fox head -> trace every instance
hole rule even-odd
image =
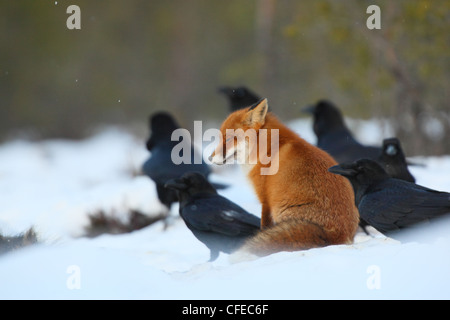
[[[259,129],[262,128],[265,123],[268,107],[267,99],[263,99],[252,106],[247,108],[238,110],[230,114],[224,121],[220,128],[221,136],[221,140],[218,145],[209,158],[214,164],[224,164],[227,160],[232,158],[237,159],[239,164],[248,164],[252,159],[256,160],[257,142]]]

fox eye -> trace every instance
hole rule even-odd
[[[234,137],[235,136],[230,136],[228,137],[227,137],[225,141],[227,142],[231,141]]]

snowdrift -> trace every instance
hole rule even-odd
[[[138,231],[117,235],[106,234],[93,238],[82,237],[89,222],[88,215],[100,210],[125,220],[130,209],[138,210],[150,216],[157,215],[165,210],[157,198],[153,182],[145,176],[136,174],[143,162],[149,155],[144,146],[145,137],[138,139],[115,127],[103,131],[89,139],[77,142],[55,140],[36,143],[19,140],[0,145],[0,234],[15,235],[33,227],[39,237],[39,244],[20,249],[0,256],[0,299],[253,299],[450,299],[450,219],[444,219],[416,228],[396,239],[388,238],[374,230],[370,236],[360,232],[352,245],[342,245],[291,253],[283,252],[255,260],[231,263],[228,255],[222,254],[216,261],[208,263],[209,250],[192,235],[178,216],[178,206],[172,208],[170,223],[167,227],[160,221]],[[260,206],[239,167],[218,168],[212,178],[218,182],[231,184],[229,188],[219,192],[259,216]],[[442,191],[450,191],[450,157],[413,158],[424,165],[410,168],[418,184]],[[377,143],[390,132],[381,132],[373,122],[351,121],[359,138],[366,143]],[[315,143],[309,120],[291,121],[291,127],[308,141]]]

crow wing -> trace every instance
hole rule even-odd
[[[416,223],[450,213],[450,193],[437,191],[408,182],[396,179],[388,179],[370,190],[366,194],[362,199],[358,207],[362,219],[382,232],[386,232],[404,228]]]
[[[143,172],[152,179],[155,183],[163,185],[170,179],[178,178],[187,172],[194,171],[201,173],[206,177],[210,174],[210,167],[204,162],[197,164],[193,161],[195,160],[194,152],[198,152],[193,148],[191,148],[191,163],[182,163],[178,165],[174,163],[171,157],[172,149],[173,146],[169,145],[162,145],[164,146],[153,147],[151,157],[146,161],[145,161],[142,167]]]
[[[338,131],[334,131],[327,134],[322,134],[318,142],[318,147],[326,151],[335,158],[338,163],[349,162],[355,161],[364,158],[377,159],[382,150],[378,147],[372,146],[366,146],[359,143],[347,129],[344,128]]]
[[[204,196],[200,198],[197,197],[183,207],[180,213],[185,222],[190,226],[198,230],[217,233],[229,236],[248,236],[253,234],[260,229],[260,219],[254,215],[249,213],[236,204],[225,198],[219,195],[212,195]]]

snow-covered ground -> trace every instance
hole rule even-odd
[[[103,131],[89,139],[77,142],[55,140],[36,143],[19,140],[0,145],[0,235],[16,235],[33,226],[41,243],[0,256],[0,299],[450,299],[450,221],[446,219],[425,230],[413,231],[400,241],[387,238],[375,232],[371,237],[358,232],[353,245],[342,245],[291,253],[284,252],[251,261],[232,263],[224,253],[215,261],[209,264],[209,250],[191,234],[181,219],[174,218],[172,224],[165,230],[161,221],[138,231],[119,235],[102,235],[96,238],[83,237],[89,214],[101,209],[124,219],[128,209],[136,209],[149,215],[155,215],[164,210],[157,198],[153,182],[146,177],[133,174],[149,155],[144,146],[145,137],[138,139],[123,131],[112,128]],[[218,168],[212,179],[231,185],[220,193],[259,216],[260,206],[253,192],[238,167]],[[426,165],[410,168],[418,184],[444,191],[450,191],[450,156],[413,159]],[[350,121],[363,142],[376,143],[390,134],[379,130],[373,122]],[[289,124],[309,142],[315,143],[310,120],[297,120]],[[174,205],[171,215],[177,217],[178,206]]]

